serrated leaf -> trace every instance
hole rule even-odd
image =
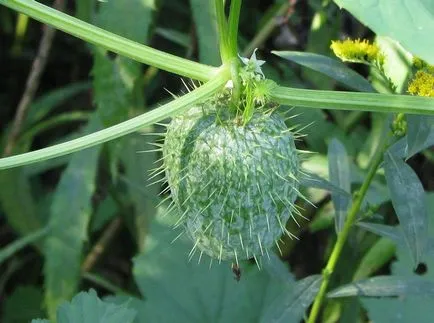
[[[404,238],[413,258],[415,265],[423,260],[423,254],[427,243],[428,235],[428,215],[426,207],[424,189],[413,169],[400,159],[395,157],[390,153],[386,152],[384,159],[384,163],[385,175],[387,183],[391,196],[392,203],[404,234]]]
[[[34,318],[44,316],[43,305],[43,293],[39,288],[32,286],[19,286],[3,301],[2,312],[2,317],[1,322],[6,323],[27,323]]]
[[[221,64],[218,45],[219,41],[215,6],[213,1],[194,0],[190,0],[190,4],[198,36],[200,62],[211,65],[218,66]]]
[[[57,312],[57,323],[95,323],[99,322],[110,323],[132,323],[136,316],[136,311],[128,308],[124,305],[115,305],[101,301],[94,290],[90,290],[89,292],[82,292],[73,298],[71,302],[60,306]]]
[[[311,304],[318,292],[322,279],[322,275],[313,275],[296,282],[291,293],[284,293],[273,301],[270,305],[268,305],[265,313],[261,318],[260,322],[268,323],[275,322],[273,323],[284,322],[292,322],[296,323],[300,322],[300,318]]]
[[[343,297],[358,296],[377,297],[399,297],[415,295],[425,297],[434,297],[434,282],[418,277],[383,276],[379,276],[342,286],[327,294],[329,298]]]
[[[56,319],[57,323],[106,323],[130,323],[134,322],[136,315],[136,311],[127,307],[128,304],[117,305],[100,300],[95,292],[92,288],[89,292],[81,292],[74,297],[71,302],[62,304],[58,309]],[[37,322],[37,320],[33,320],[32,322]],[[45,320],[41,320],[41,322],[45,322]]]
[[[434,117],[413,115],[406,115],[408,125],[407,136],[407,152],[406,157],[409,158],[421,151],[434,145]]]
[[[147,248],[145,253],[138,256],[134,259],[134,274],[136,282],[146,301],[140,305],[140,322],[235,322],[244,323],[258,321],[266,311],[266,307],[273,301],[294,292],[294,281],[290,273],[284,274],[282,264],[271,264],[277,259],[272,257],[270,266],[264,264],[265,270],[258,270],[256,266],[246,262],[240,264],[242,272],[240,282],[236,281],[232,272],[230,263],[219,264],[216,260],[213,265],[209,266],[210,260],[207,256],[203,255],[198,265],[198,255],[188,262],[188,255],[192,246],[192,242],[182,237],[171,244],[171,240],[178,234],[169,228],[175,220],[167,216],[163,218],[159,215],[154,222],[145,244]],[[292,319],[301,320],[301,314],[296,314]],[[302,308],[297,308],[298,313],[303,312]]]
[[[272,53],[283,58],[294,62],[298,64],[309,68],[324,74],[346,86],[355,90],[365,92],[376,92],[368,81],[359,74],[348,67],[343,63],[337,60],[327,57],[327,56],[311,53],[292,51],[273,51]]]
[[[46,303],[50,319],[54,319],[57,307],[62,302],[71,298],[76,292],[80,276],[80,267],[83,245],[87,237],[88,225],[92,209],[91,199],[94,192],[98,158],[101,147],[100,146],[74,154],[66,169],[56,189],[51,207],[49,224],[51,231],[45,242],[45,256],[46,260],[44,270],[45,278]],[[85,132],[97,131],[101,126],[98,117],[94,115],[87,127]]]
[[[397,244],[402,245],[406,244],[405,243],[405,239],[403,234],[401,230],[398,229],[398,227],[391,226],[382,224],[365,222],[358,222],[357,224],[358,226],[363,228],[382,237],[388,238]]]
[[[351,189],[350,170],[350,162],[345,148],[341,142],[333,138],[329,145],[328,153],[329,163],[329,177],[331,182],[336,186],[349,193]],[[345,220],[349,204],[351,200],[350,198],[336,194],[332,192],[332,199],[335,209],[336,214],[335,218],[336,230],[338,233],[342,230]]]
[[[336,3],[347,10],[376,33],[377,35],[388,36],[396,40],[402,44],[405,49],[422,58],[431,64],[434,64],[434,59],[432,53],[432,48],[434,48],[434,17],[434,3],[430,0],[406,0],[384,1],[373,0],[369,1],[363,0],[335,0]]]

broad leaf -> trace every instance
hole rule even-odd
[[[409,296],[413,295],[427,297],[425,296],[434,297],[434,282],[418,277],[383,276],[379,276],[342,286],[329,293],[328,292],[328,297],[334,298],[337,297],[361,296],[376,297],[396,297]]]
[[[89,292],[81,292],[72,299],[71,302],[62,304],[57,311],[57,323],[97,323],[101,322],[108,323],[133,323],[136,316],[136,311],[127,307],[128,304],[121,305],[117,305],[100,300],[94,290],[90,290]],[[33,320],[32,323],[38,322],[37,320]]]
[[[174,222],[170,215],[162,218],[160,214],[154,222],[145,244],[147,248],[145,253],[134,258],[134,274],[137,284],[145,299],[144,303],[138,301],[130,303],[138,307],[139,315],[139,322],[249,322],[260,321],[268,311],[268,306],[272,304],[283,311],[287,310],[282,303],[278,304],[273,302],[281,302],[285,296],[292,295],[294,303],[286,303],[287,307],[294,304],[293,308],[286,313],[294,315],[290,319],[298,322],[301,318],[304,311],[309,305],[316,286],[313,281],[303,287],[312,286],[306,293],[301,293],[288,270],[285,274],[285,266],[274,256],[264,260],[264,267],[261,271],[253,264],[246,262],[240,263],[242,273],[240,281],[236,282],[230,263],[225,262],[220,264],[216,261],[210,266],[210,259],[203,254],[201,258],[197,255],[189,262],[188,255],[192,246],[192,242],[182,237],[171,243],[178,233],[170,229],[170,225]],[[295,297],[300,294],[301,298]]]
[[[337,60],[322,55],[311,53],[292,51],[273,51],[274,54],[286,59],[324,74],[352,89],[364,92],[375,92],[375,91],[369,82],[359,74],[348,67],[343,63]]]
[[[432,54],[432,48],[434,48],[434,17],[434,3],[430,0],[397,0],[393,1],[365,0],[335,0],[336,3],[347,10],[363,23],[373,30],[377,35],[388,36],[396,40],[402,44],[405,49],[422,58],[431,64],[434,64],[434,58]]]
[[[409,166],[399,158],[397,158],[390,153],[386,152],[384,159],[384,166],[387,183],[390,191],[392,203],[404,234],[405,240],[416,265],[422,260],[428,237],[427,233],[428,229],[428,215],[426,207],[424,190],[417,176],[410,166]]]
[[[331,182],[336,186],[349,193],[351,188],[350,171],[350,162],[344,146],[337,139],[333,139],[329,145],[328,155],[329,161],[329,177]],[[336,214],[335,221],[337,233],[341,231],[345,222],[346,215],[350,201],[350,197],[336,194],[337,193],[332,192],[332,198]]]

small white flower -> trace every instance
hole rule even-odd
[[[261,66],[265,64],[266,62],[267,61],[259,60],[257,59],[256,54],[257,49],[256,48],[250,58],[240,57],[241,61],[245,64],[247,68],[258,74],[262,75],[262,77],[265,77],[262,71]]]

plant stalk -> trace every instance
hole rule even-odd
[[[357,111],[366,111],[386,113],[400,113],[417,114],[434,115],[434,100],[428,97],[371,93],[367,93],[340,91],[312,90],[277,86],[270,91],[270,99],[273,101],[282,105],[322,109]]]
[[[326,266],[322,271],[323,279],[319,291],[314,301],[312,309],[307,323],[316,323],[319,315],[323,300],[324,300],[332,274],[333,274],[342,251],[353,225],[356,219],[364,198],[373,179],[383,159],[384,153],[391,144],[387,138],[377,149],[371,161],[367,175],[360,189],[355,193],[352,205],[348,213],[343,229],[339,234],[336,242]]]
[[[229,43],[230,53],[232,58],[237,57],[238,53],[238,38],[239,20],[241,8],[242,0],[232,0],[231,3],[229,18],[229,29],[228,33],[229,39]]]
[[[228,62],[231,58],[230,40],[229,39],[228,22],[225,13],[223,0],[215,0],[215,6],[217,19],[219,38],[220,54],[223,64]]]
[[[189,93],[158,108],[126,121],[99,131],[70,141],[45,148],[30,152],[0,159],[0,170],[19,166],[49,159],[65,155],[109,141],[131,133],[140,129],[145,126],[153,124],[169,117],[171,117],[188,109],[191,105],[206,99],[215,93],[225,85],[230,77],[229,67],[223,66],[218,74],[210,81]]]
[[[217,68],[198,63],[163,52],[127,39],[102,29],[32,0],[0,0],[0,4],[40,21],[95,45],[102,47],[113,52],[130,58],[143,63],[186,77],[202,81],[207,81],[214,77],[218,70]]]

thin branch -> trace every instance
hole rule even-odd
[[[25,89],[17,108],[11,131],[9,133],[6,142],[5,148],[3,152],[3,156],[9,156],[12,152],[16,141],[21,131],[23,123],[27,114],[30,105],[39,86],[40,79],[45,69],[47,61],[56,30],[54,28],[44,25],[42,38],[39,47],[37,55],[33,62],[30,73],[27,79]],[[53,7],[59,11],[63,11],[65,7],[65,0],[55,0]]]

